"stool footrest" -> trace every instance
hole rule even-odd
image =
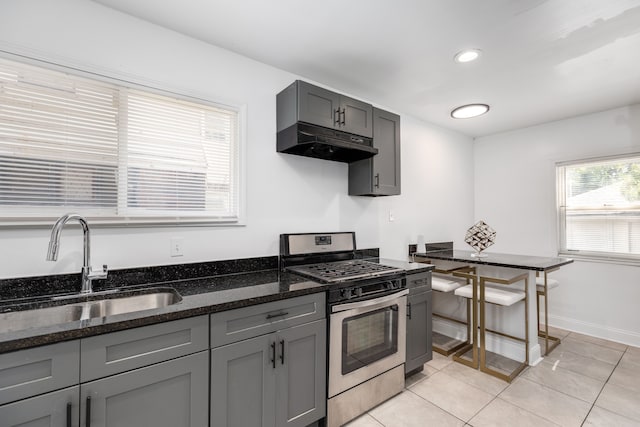
[[[480,366],[481,371],[508,382],[512,382],[528,365],[527,360],[520,362],[498,354],[488,351],[486,351],[481,361]],[[488,358],[499,360],[504,364],[512,365],[501,368],[486,360]]]
[[[543,352],[542,356],[546,356],[561,343],[561,338],[545,334],[544,330],[538,330],[538,337],[545,340],[545,344],[543,348]]]
[[[475,369],[478,369],[479,365],[478,358],[478,347],[473,344],[468,343],[453,354],[452,359],[454,361]],[[470,358],[464,357],[471,353]]]
[[[464,346],[468,345],[468,341],[464,341],[447,336],[434,331],[432,335],[433,342],[432,345],[432,350],[436,352],[445,356],[448,356],[456,352]],[[435,342],[439,340],[439,343]]]

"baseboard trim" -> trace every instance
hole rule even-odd
[[[640,347],[640,332],[604,326],[602,325],[561,316],[549,315],[549,325],[555,327],[562,329],[616,342],[637,347]]]

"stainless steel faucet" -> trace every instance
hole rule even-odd
[[[90,256],[90,230],[87,222],[80,214],[70,213],[62,216],[57,220],[52,229],[46,260],[51,261],[56,261],[58,257],[61,231],[66,223],[70,220],[74,219],[79,222],[83,230],[83,256],[82,279],[81,293],[92,293],[92,280],[107,278],[107,264],[103,265],[102,271],[98,272],[93,272],[91,267]]]

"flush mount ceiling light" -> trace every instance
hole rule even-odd
[[[469,104],[458,107],[451,111],[451,117],[458,119],[470,118],[479,116],[488,112],[490,108],[488,104]]]
[[[464,63],[471,62],[477,60],[480,56],[482,52],[478,49],[469,49],[458,52],[454,57],[454,60],[459,63]]]

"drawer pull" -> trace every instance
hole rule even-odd
[[[91,396],[87,396],[86,401],[86,419],[85,421],[86,427],[90,427],[91,423]]]
[[[275,341],[269,346],[271,346],[272,354],[271,363],[272,361],[272,366],[275,370],[276,366],[276,345]]]
[[[284,363],[284,359],[285,345],[285,341],[283,340],[280,341],[281,349],[281,353],[280,358],[282,366]]]
[[[72,427],[72,404],[73,403],[69,402],[66,407],[66,426],[68,427]]]
[[[410,320],[412,318],[411,303],[407,303],[407,316]]]
[[[268,319],[271,319],[285,316],[289,314],[288,312],[279,312],[281,313],[269,314],[265,317]]]

